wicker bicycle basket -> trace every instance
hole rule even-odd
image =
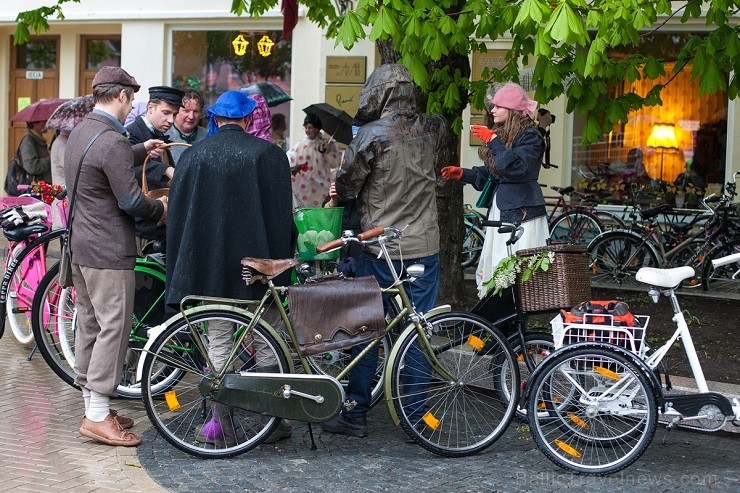
[[[521,282],[521,274],[517,275],[517,286],[521,310],[527,312],[544,311],[570,307],[580,302],[591,298],[590,278],[588,268],[588,258],[584,247],[571,244],[555,244],[550,246],[521,250],[516,255],[524,257],[531,256],[544,251],[550,251],[554,253],[554,260],[547,271],[536,270],[526,282]]]
[[[148,153],[142,166],[142,174],[141,185],[142,191],[148,198],[157,199],[164,196],[168,196],[169,188],[162,188],[151,190],[149,190],[146,175],[147,164],[150,158]],[[165,150],[162,156],[164,164],[170,165],[168,154],[166,150],[172,147],[179,146],[184,146],[189,147],[192,145],[187,143],[176,142],[174,143],[169,143],[162,146],[159,148]]]

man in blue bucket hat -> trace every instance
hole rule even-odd
[[[256,102],[243,93],[238,91],[226,91],[209,110],[209,136],[183,151],[170,186],[167,234],[167,271],[166,304],[177,311],[182,298],[189,295],[244,299],[260,299],[267,288],[263,283],[246,284],[241,276],[241,258],[248,257],[271,259],[293,258],[295,248],[295,238],[292,214],[291,176],[286,154],[277,146],[246,133]],[[234,430],[230,418],[231,409],[218,404],[196,439],[228,446]],[[223,365],[231,348],[232,324],[227,323],[221,328],[209,323],[209,356],[216,370]],[[279,278],[275,282],[289,284],[290,278]],[[207,424],[218,422],[216,431]],[[260,368],[271,363],[257,361]],[[285,436],[290,431],[283,429]]]

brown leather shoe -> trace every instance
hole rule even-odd
[[[118,415],[117,411],[113,410],[109,410],[110,414],[114,417],[120,426],[124,429],[131,429],[134,424],[134,420],[130,418]],[[83,423],[86,418],[83,414]]]
[[[117,411],[111,410],[109,412],[123,429],[131,429],[134,424],[134,420],[130,418],[120,415],[118,415]]]
[[[123,430],[113,414],[108,414],[103,422],[93,422],[84,417],[83,423],[79,431],[82,436],[89,438],[108,445],[119,446],[137,446],[141,443],[141,439],[137,435]]]

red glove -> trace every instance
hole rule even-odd
[[[496,136],[495,132],[487,127],[482,125],[471,125],[471,129],[472,133],[486,144]]]
[[[442,176],[445,180],[461,180],[463,173],[463,168],[456,166],[447,166],[442,168],[441,172]]]

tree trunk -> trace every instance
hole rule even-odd
[[[448,129],[435,164],[436,173],[438,177],[436,192],[438,219],[440,227],[440,249],[441,281],[438,304],[447,303],[461,305],[464,298],[464,280],[461,259],[462,242],[464,231],[462,216],[463,194],[461,182],[447,182],[441,178],[440,171],[443,166],[460,165],[460,138],[451,131],[450,124],[457,116],[461,115],[469,100],[464,97],[460,107],[455,114],[443,114],[448,123]],[[437,66],[446,66],[460,71],[462,77],[469,77],[470,71],[469,59],[466,55],[452,53],[427,67],[431,75]],[[377,47],[381,56],[381,63],[397,63],[400,58],[399,54],[393,49],[393,40],[377,41]],[[420,107],[426,108],[427,97],[419,90]]]

